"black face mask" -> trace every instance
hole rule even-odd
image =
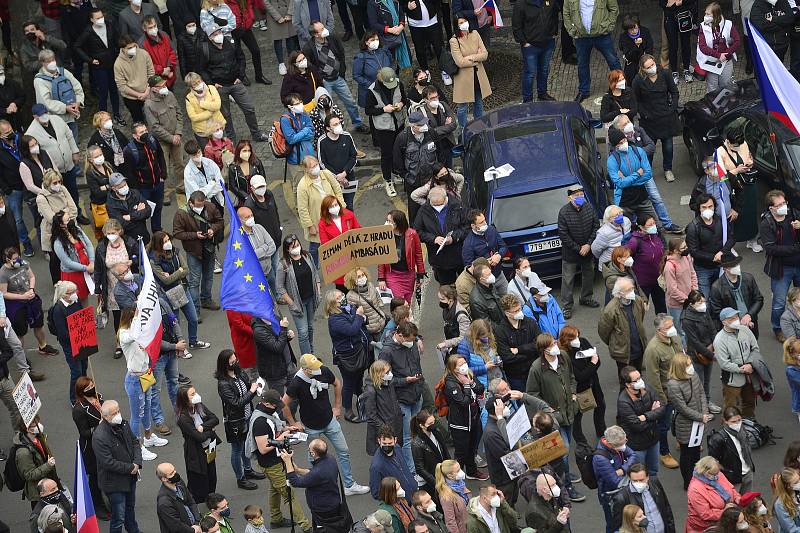
[[[423,87],[429,86],[430,82],[427,78],[425,79],[419,80],[418,79],[417,84]]]
[[[237,371],[240,368],[238,360],[232,364],[229,364],[228,366],[229,370]]]
[[[685,250],[683,250],[680,252],[681,256],[685,257],[689,255],[690,253],[691,252],[687,249]]]
[[[30,32],[25,34],[25,37],[32,42],[35,42],[37,39],[37,37],[35,33],[34,32]]]
[[[384,455],[389,456],[393,455],[394,451],[394,445],[381,445],[381,450]]]
[[[177,471],[174,475],[168,478],[167,479],[168,482],[174,485],[176,485],[181,481],[181,477],[179,473]]]
[[[84,396],[89,397],[96,397],[96,389],[93,387],[89,389],[86,389],[84,392]]]
[[[62,495],[61,491],[57,491],[47,496],[42,496],[40,499],[46,503],[49,504],[57,505],[60,500]]]
[[[445,309],[449,309],[450,306],[451,305],[445,302],[441,302],[440,300],[439,304],[440,308]]]

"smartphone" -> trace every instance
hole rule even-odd
[[[505,395],[500,399],[502,400],[504,404],[509,402],[511,399],[511,393],[509,393]]]

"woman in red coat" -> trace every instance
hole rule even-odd
[[[409,228],[408,220],[404,212],[397,210],[391,210],[386,216],[386,225],[393,226],[398,255],[398,262],[391,264],[383,264],[378,266],[378,280],[380,289],[384,290],[388,287],[392,292],[394,296],[404,298],[410,305],[416,284],[425,274],[424,262],[419,235],[414,229]]]
[[[738,505],[741,497],[721,471],[720,466],[715,457],[707,456],[702,458],[696,463],[687,492],[688,506],[685,527],[685,533],[701,533],[717,523],[726,507],[730,505]]]
[[[318,224],[320,243],[321,245],[349,230],[353,229],[357,229],[361,227],[353,212],[341,205],[335,196],[329,196],[324,197],[321,204],[321,217]],[[335,280],[336,288],[345,294],[349,291],[344,285],[344,279],[341,277]]]
[[[237,25],[236,29],[232,32],[232,36],[237,47],[241,48],[242,43],[247,47],[251,54],[254,67],[255,77],[256,82],[270,86],[272,82],[264,77],[261,62],[261,54],[259,46],[252,29],[254,22],[254,0],[224,0],[236,18]],[[250,85],[245,75],[244,85]]]
[[[247,375],[253,380],[259,376],[255,370],[256,363],[255,349],[252,326],[251,328],[252,317],[248,314],[236,311],[226,310],[232,344],[241,368],[246,370]]]

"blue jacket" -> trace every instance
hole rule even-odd
[[[790,387],[792,400],[791,402],[792,412],[796,413],[800,413],[800,367],[790,365],[786,365],[786,376]]]
[[[469,266],[476,258],[481,257],[488,258],[495,253],[499,253],[501,257],[506,254],[507,248],[494,225],[489,225],[483,236],[476,235],[474,231],[468,231],[462,245],[462,258],[465,266]],[[496,276],[502,272],[501,262],[491,269]]]
[[[645,152],[642,148],[631,146],[626,154],[615,149],[608,157],[607,162],[607,169],[609,177],[615,185],[614,196],[614,203],[618,205],[621,199],[623,189],[627,187],[645,185],[652,177],[652,170],[649,161]],[[643,174],[639,175],[637,171],[639,168],[643,168]],[[625,177],[619,177],[617,173],[621,171]]]
[[[298,115],[288,113],[281,116],[280,121],[281,129],[287,144],[291,148],[287,159],[289,164],[299,165],[306,155],[315,155],[314,142],[314,129],[309,115],[305,112]],[[288,118],[287,115],[291,115],[292,119]]]
[[[473,373],[474,377],[484,385],[484,387],[488,387],[488,370],[485,362],[481,355],[474,352],[467,339],[462,339],[459,343],[457,349],[457,353],[465,358],[470,369]]]
[[[360,333],[364,326],[365,322],[365,317],[355,313],[355,308],[351,305],[343,308],[341,313],[330,315],[328,319],[328,327],[334,353],[339,353],[351,351],[354,347],[361,337]]]
[[[394,477],[400,482],[401,486],[406,493],[406,499],[410,500],[410,495],[419,488],[407,465],[400,446],[395,444],[393,456],[387,457],[379,448],[373,456],[370,467],[370,475],[369,484],[372,497],[376,500],[379,500],[379,492],[382,479],[386,477]],[[402,439],[402,435],[398,438]]]
[[[523,314],[535,320],[543,333],[548,333],[557,339],[560,331],[566,323],[561,309],[555,297],[551,296],[545,305],[546,310],[539,307],[532,296],[529,300],[522,308]]]
[[[773,511],[774,509],[774,514],[778,522],[778,531],[781,533],[796,533],[800,531],[800,513],[792,518],[785,509],[780,499],[777,499],[774,504]]]
[[[625,477],[630,467],[637,462],[635,452],[628,446],[621,452],[609,447],[604,444],[603,439],[598,442],[596,449],[603,450],[611,456],[607,459],[604,455],[596,454],[592,456],[592,465],[597,483],[598,494],[606,493],[610,491],[614,491],[618,488],[619,484]],[[623,469],[623,476],[617,476],[616,469]]]
[[[338,510],[341,503],[338,478],[339,470],[335,456],[330,449],[324,458],[313,461],[309,472],[302,476],[295,471],[287,473],[287,479],[293,488],[304,488],[308,506],[312,513]]]
[[[363,109],[366,105],[366,96],[370,85],[376,81],[378,72],[381,68],[394,66],[394,58],[392,52],[384,47],[380,47],[373,52],[368,50],[362,51],[355,56],[353,64],[353,70],[352,74],[354,79],[358,84],[358,105]]]

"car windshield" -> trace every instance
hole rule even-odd
[[[791,161],[795,176],[800,175],[800,138],[791,141],[785,142],[784,145]]]
[[[492,205],[492,222],[499,232],[515,231],[557,223],[559,210],[566,202],[568,186],[512,196],[494,198]]]

